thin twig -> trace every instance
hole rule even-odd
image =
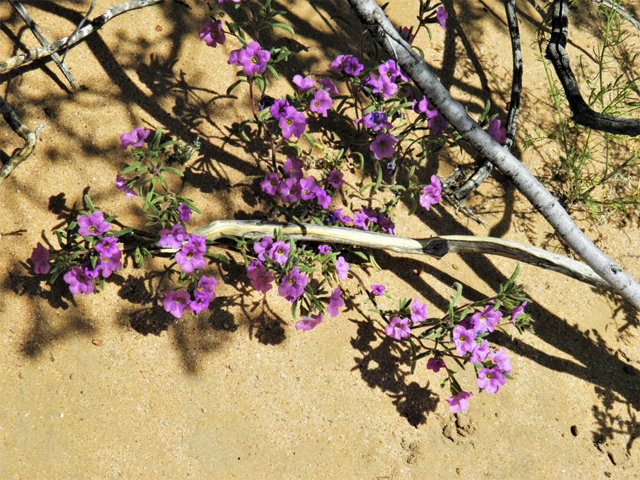
[[[4,164],[0,169],[0,184],[18,165],[29,157],[33,152],[37,143],[37,136],[41,129],[47,125],[41,125],[37,128],[35,133],[30,130],[22,123],[9,104],[0,96],[0,112],[13,131],[22,137],[25,141],[25,145]]]
[[[78,31],[77,36],[69,46],[73,45],[81,41],[87,36],[100,28],[111,19],[123,13],[133,10],[161,3],[164,0],[131,0],[131,1],[119,4],[112,7],[100,16],[95,19],[89,24]],[[31,51],[25,54],[18,55],[10,58],[0,64],[0,74],[6,73],[14,69],[31,63],[38,59],[46,57],[66,46],[69,37],[64,37],[46,47],[42,47]]]
[[[511,40],[512,52],[513,73],[511,95],[506,127],[507,135],[503,146],[509,151],[515,142],[518,115],[519,111],[522,87],[523,66],[522,55],[518,22],[515,5],[515,0],[505,0],[505,11]],[[493,169],[493,164],[485,158],[482,164],[464,184],[451,195],[460,202],[466,200],[472,192],[476,190],[489,176]]]
[[[607,115],[594,111],[584,100],[580,92],[579,86],[570,66],[570,60],[565,48],[568,36],[568,0],[554,0],[553,10],[552,33],[546,52],[546,57],[550,60],[563,87],[565,94],[573,115],[572,119],[576,123],[600,131],[631,136],[640,136],[640,119],[628,119]]]
[[[320,226],[312,224],[298,224],[257,220],[220,220],[211,223],[195,231],[193,235],[206,237],[208,241],[214,241],[227,235],[251,237],[262,237],[273,234],[274,229],[281,229],[283,238],[322,242],[329,242],[394,251],[399,253],[425,255],[429,255],[440,259],[449,253],[474,253],[498,255],[554,271],[597,287],[611,291],[613,289],[588,266],[570,258],[548,252],[542,249],[512,241],[489,237],[452,235],[418,239],[342,227]],[[175,251],[170,248],[161,251]]]
[[[9,0],[12,5],[30,29],[42,46],[46,47],[50,45],[46,38],[42,35],[37,26],[23,5],[17,0]],[[64,64],[64,59],[61,59],[57,53],[53,53],[52,58],[64,75],[74,90],[77,89],[72,75],[68,69]]]
[[[81,20],[74,31],[69,37],[66,43],[65,47],[65,51],[62,58],[63,63],[65,59],[70,47],[73,43],[74,39],[78,32],[83,26],[86,21],[93,10],[95,5],[95,0],[91,0],[91,4],[89,9],[87,13]]]

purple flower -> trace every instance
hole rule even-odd
[[[296,323],[296,329],[306,331],[311,330],[321,323],[325,317],[321,314],[317,314],[315,315],[311,315],[301,320]]]
[[[361,119],[354,119],[355,124],[362,123],[365,128],[370,128],[374,131],[378,131],[382,129],[390,129],[394,127],[388,120],[388,115],[380,111],[374,111],[367,114]]]
[[[158,241],[158,245],[163,248],[168,248],[177,249],[181,248],[184,241],[188,240],[189,236],[185,231],[183,226],[179,224],[175,224],[171,230],[165,229],[160,230],[159,234],[161,239]]]
[[[420,205],[424,207],[427,211],[430,210],[430,206],[438,203],[442,200],[441,194],[442,190],[440,181],[434,174],[431,178],[431,184],[424,187],[423,192],[420,198]]]
[[[317,83],[321,85],[327,92],[334,95],[338,95],[339,93],[338,89],[330,78],[323,78],[325,79],[321,79],[317,80]]]
[[[290,178],[280,183],[278,187],[278,191],[280,194],[281,199],[283,203],[294,203],[298,202],[301,198],[301,188],[299,182],[296,178]]]
[[[319,187],[317,187],[316,194],[317,201],[318,205],[319,205],[325,209],[327,209],[331,203],[332,199],[323,188]]]
[[[200,40],[204,41],[210,47],[216,48],[218,44],[219,45],[225,44],[226,37],[222,30],[222,23],[219,19],[214,22],[211,18],[206,18],[203,23],[199,35]]]
[[[332,249],[331,248],[330,246],[326,245],[321,245],[318,247],[318,251],[322,254],[325,255],[330,253]]]
[[[313,80],[307,77],[304,78],[300,75],[295,75],[293,78],[293,83],[303,92],[304,92],[312,88],[314,84]]]
[[[194,291],[194,297],[207,300],[207,303],[214,300],[216,296],[214,290],[218,284],[217,278],[212,277],[208,277],[203,275],[200,279],[198,285]]]
[[[182,203],[178,208],[178,212],[179,212],[178,216],[179,220],[183,221],[184,222],[188,222],[190,218],[192,211],[185,203]]]
[[[507,374],[511,372],[512,366],[511,361],[507,355],[505,349],[501,349],[497,352],[491,352],[490,356],[493,364],[497,366],[500,371]]]
[[[442,132],[446,130],[449,124],[447,120],[438,112],[438,114],[428,120],[428,126],[431,130],[433,135],[437,135]]]
[[[287,157],[287,162],[284,164],[283,169],[285,174],[292,178],[299,179],[303,177],[302,169],[304,165],[303,161],[295,157]]]
[[[354,226],[358,227],[366,231],[368,231],[368,227],[366,223],[366,222],[368,218],[364,213],[358,213],[354,214],[353,221]]]
[[[476,344],[472,351],[471,350],[471,355],[468,362],[480,364],[485,361],[488,356],[491,352],[491,351],[488,345],[488,341],[485,339],[481,345]]]
[[[180,251],[176,253],[175,258],[176,262],[181,266],[184,273],[191,273],[195,270],[204,268],[207,262],[204,255],[196,245],[192,243],[187,243],[182,246]]]
[[[335,317],[339,314],[339,310],[345,303],[341,296],[341,291],[340,287],[337,287],[330,296],[329,301],[327,308],[327,312],[333,317]]]
[[[267,272],[264,266],[261,265],[256,267],[251,270],[249,270],[248,275],[251,280],[251,286],[255,289],[263,293],[267,293],[272,287],[272,283],[275,277],[269,272]]]
[[[486,368],[480,370],[478,374],[477,383],[478,387],[490,394],[496,393],[500,387],[506,385],[506,379],[503,375],[502,371],[497,367],[495,367],[490,369]]]
[[[475,330],[471,329],[467,329],[459,325],[453,329],[453,340],[456,347],[456,351],[459,356],[462,356],[469,352],[471,352],[476,345],[475,341],[474,341],[477,334]]]
[[[321,116],[327,117],[327,112],[332,106],[333,102],[326,90],[319,90],[315,93],[313,101],[311,101],[310,108],[311,111],[323,115]]]
[[[208,308],[210,301],[208,298],[202,297],[197,297],[188,304],[187,308],[195,312],[196,316],[204,309]]]
[[[394,60],[391,59],[379,66],[378,71],[381,77],[386,77],[389,81],[395,82],[396,77],[400,76],[403,81],[408,81]]]
[[[392,235],[396,234],[394,232],[395,224],[389,219],[381,213],[380,213],[378,217],[378,222],[382,231],[391,235]]]
[[[516,321],[518,317],[524,313],[524,309],[528,303],[527,301],[526,301],[522,303],[522,304],[511,311],[511,315],[514,326],[516,325]]]
[[[316,186],[314,177],[304,178],[299,180],[300,191],[300,195],[303,200],[311,200],[317,196],[318,185]]]
[[[240,50],[234,50],[230,52],[229,60],[226,62],[229,64],[237,65],[238,66],[242,66],[242,63],[240,63],[239,58],[239,54]]]
[[[310,279],[305,275],[300,273],[298,267],[294,268],[290,274],[284,277],[278,291],[279,295],[283,297],[292,303],[304,293],[304,290]]]
[[[336,57],[336,58],[330,65],[330,70],[335,73],[341,73],[345,66],[346,61],[353,56],[349,55],[340,55]]]
[[[119,270],[122,268],[122,264],[121,259],[122,253],[119,249],[116,254],[109,256],[101,256],[96,266],[97,270],[101,271],[103,277],[107,278],[111,275],[113,271]]]
[[[344,173],[334,170],[332,170],[329,174],[327,181],[332,187],[337,189],[338,188],[344,183],[343,176],[344,178]]]
[[[298,112],[294,107],[290,106],[285,108],[285,113],[283,117],[279,119],[279,125],[282,130],[282,134],[285,139],[290,139],[292,135],[295,135],[298,139],[305,130],[307,122],[303,113]]]
[[[506,138],[506,129],[501,126],[501,121],[497,119],[493,119],[489,121],[487,132],[497,143],[502,145]]]
[[[88,294],[92,293],[94,289],[94,285],[91,277],[86,273],[84,269],[78,266],[74,266],[71,270],[65,274],[63,278],[65,282],[69,284],[70,291],[73,295]]]
[[[110,228],[110,224],[104,221],[104,216],[102,212],[96,211],[89,215],[83,215],[78,218],[78,222],[79,228],[78,233],[83,236],[98,236],[107,232]]]
[[[260,184],[262,191],[272,196],[276,193],[277,189],[280,184],[280,179],[278,173],[272,172],[266,175],[264,180]]]
[[[359,62],[357,58],[349,55],[350,58],[346,59],[344,63],[344,72],[350,75],[357,76],[360,74],[364,67]]]
[[[123,133],[120,137],[121,144],[120,148],[125,151],[129,146],[140,147],[144,145],[146,138],[150,135],[150,130],[146,130],[142,128],[137,128],[127,133]]]
[[[448,31],[446,27],[445,22],[448,17],[448,14],[442,5],[437,10],[436,16],[437,16],[438,23],[440,24],[444,31]]]
[[[426,97],[427,96],[423,96],[423,99],[418,102],[417,100],[414,100],[413,110],[417,113],[424,113],[428,119],[435,118],[439,113]]]
[[[498,311],[493,311],[494,305],[487,305],[484,310],[473,315],[470,320],[474,326],[475,331],[478,333],[493,332],[496,324],[499,322],[502,317],[502,313]]]
[[[262,261],[264,261],[264,254],[268,252],[271,248],[273,244],[273,237],[265,236],[258,242],[254,244],[254,253],[258,254],[258,258]]]
[[[242,65],[244,74],[248,76],[251,76],[255,74],[261,74],[265,72],[268,61],[271,57],[270,51],[262,50],[259,43],[254,41],[250,43],[244,48],[239,51],[237,59],[240,64]]]
[[[115,186],[126,195],[126,198],[130,198],[138,195],[133,189],[128,186],[128,180],[124,177],[122,175],[118,174],[116,179]]]
[[[432,358],[434,357],[428,359],[427,365],[427,369],[432,370],[436,373],[437,373],[441,370],[439,369],[445,368],[445,362],[440,358]]]
[[[286,264],[290,250],[290,244],[286,243],[283,241],[276,241],[272,246],[268,253],[269,257],[274,261],[282,265]]]
[[[382,285],[372,285],[371,288],[373,295],[377,296],[381,296],[385,290],[385,287]]]
[[[465,412],[469,409],[468,400],[474,394],[469,392],[461,392],[447,399],[447,401],[449,404],[450,412],[453,414],[460,412],[460,411]]]
[[[389,336],[397,340],[400,340],[404,338],[408,338],[411,334],[409,326],[409,318],[401,319],[394,317],[389,324],[385,326],[385,333]]]
[[[415,34],[411,34],[411,29],[407,27],[402,27],[402,28],[399,33],[400,33],[401,37],[406,40],[409,45],[412,45],[416,35]]]
[[[371,222],[372,223],[378,223],[378,219],[379,217],[378,212],[375,211],[366,207],[361,207],[361,211],[365,216],[367,221]]]
[[[390,98],[397,92],[398,88],[397,84],[392,81],[386,76],[380,76],[379,80],[374,80],[370,82],[370,83],[373,88],[372,93],[379,94],[388,99]]]
[[[275,101],[273,105],[270,108],[270,114],[274,119],[279,120],[285,116],[285,109],[291,105],[285,100],[280,99]]]
[[[342,214],[342,209],[335,209],[330,212],[333,216],[334,216],[336,220],[345,224],[349,224],[352,223],[352,219],[346,215]]]
[[[172,314],[174,317],[179,318],[183,315],[185,308],[190,305],[191,301],[189,294],[185,291],[181,291],[177,292],[172,290],[167,290],[162,300],[164,310]]]
[[[373,151],[376,159],[379,160],[393,156],[395,149],[395,145],[398,141],[394,135],[388,135],[384,133],[378,133],[374,141],[370,146],[371,151]]]
[[[31,256],[31,260],[34,265],[34,272],[37,274],[46,274],[50,271],[50,267],[49,263],[50,255],[49,251],[39,242],[33,251]]]
[[[339,280],[347,280],[349,268],[350,268],[349,265],[342,256],[340,256],[337,261],[335,265],[336,270],[338,275]]]
[[[412,303],[410,307],[411,319],[414,325],[424,321],[427,319],[427,305],[419,302],[417,296]]]

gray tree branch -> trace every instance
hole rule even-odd
[[[469,143],[503,172],[550,224],[558,234],[589,266],[637,309],[640,310],[640,284],[620,268],[616,262],[600,251],[586,235],[580,230],[557,200],[528,170],[525,165],[497,143],[468,115],[463,106],[452,97],[421,58],[400,36],[374,0],[349,0],[350,5],[360,20],[390,56],[394,57],[398,63],[428,99],[462,136]]]

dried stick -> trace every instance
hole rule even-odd
[[[444,236],[418,239],[342,227],[319,226],[312,224],[299,224],[253,220],[222,220],[213,222],[195,231],[192,235],[205,236],[210,242],[224,237],[223,234],[241,237],[262,237],[268,235],[273,235],[274,229],[281,229],[284,238],[310,241],[338,243],[387,250],[409,254],[429,255],[440,259],[449,253],[473,253],[490,254],[502,256],[561,273],[570,277],[597,287],[612,290],[611,286],[604,281],[588,266],[570,258],[548,252],[542,249],[498,238],[470,236]],[[169,248],[162,251],[175,251]]]
[[[521,162],[491,138],[468,114],[460,103],[453,99],[422,59],[401,37],[374,0],[349,0],[350,5],[356,14],[372,35],[390,55],[396,56],[397,62],[434,106],[473,147],[500,169],[543,216],[563,239],[589,266],[637,309],[640,310],[640,284],[620,268],[618,264],[599,250],[587,236],[577,226],[555,197],[535,178]]]
[[[17,0],[9,0],[12,5],[30,29],[42,46],[46,47],[50,45],[46,38],[42,35],[37,26],[23,5]],[[53,53],[52,58],[67,79],[74,90],[77,89],[72,75],[68,69],[64,64],[64,57],[62,60],[57,53]]]
[[[87,36],[100,28],[111,19],[123,13],[133,10],[161,3],[164,0],[131,0],[131,1],[119,4],[112,7],[100,16],[95,19],[89,24],[78,31],[77,35],[69,45],[70,46],[79,42]],[[31,63],[38,59],[49,56],[66,46],[70,37],[64,37],[46,47],[42,47],[31,51],[25,54],[14,56],[4,62],[0,63],[0,74],[6,73],[14,69]]]
[[[560,80],[573,115],[573,122],[597,130],[610,133],[632,136],[640,135],[640,120],[616,117],[596,112],[589,107],[581,95],[577,81],[571,69],[569,57],[565,50],[568,33],[568,0],[554,0],[551,38],[546,51],[546,56],[551,62]]]
[[[65,51],[62,58],[62,63],[65,60],[71,44],[73,44],[75,37],[80,29],[82,28],[89,16],[92,12],[94,8],[95,4],[95,0],[91,0],[91,4],[89,9],[85,16],[81,20],[74,31],[69,37],[65,45]]]
[[[603,4],[610,9],[614,10],[622,19],[627,21],[634,27],[640,31],[640,22],[634,18],[631,14],[628,13],[626,9],[622,7],[621,2],[618,0],[613,1],[609,0],[592,0],[595,4],[599,5]]]
[[[31,131],[22,123],[9,104],[0,96],[0,112],[14,132],[21,136],[25,141],[25,145],[4,164],[0,169],[0,184],[18,165],[29,157],[33,152],[36,146],[37,140],[37,136],[40,130],[47,125],[41,125],[37,128],[35,133]]]
[[[520,104],[522,87],[523,65],[522,55],[518,22],[515,5],[515,0],[505,0],[505,9],[511,41],[512,51],[513,73],[511,95],[506,127],[507,135],[503,145],[508,151],[514,145]],[[461,202],[467,199],[471,193],[477,189],[489,176],[493,169],[493,164],[485,158],[482,166],[476,170],[472,176],[458,189],[452,195],[455,199]]]

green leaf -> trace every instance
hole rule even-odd
[[[163,171],[168,171],[173,173],[181,177],[185,176],[184,175],[183,173],[175,168],[171,167],[165,167],[164,166]]]
[[[141,165],[142,162],[139,161],[125,168],[122,172],[123,175],[128,173],[134,170]]]
[[[232,92],[236,87],[242,83],[249,83],[245,80],[243,79],[239,79],[241,80],[238,80],[229,86],[226,92],[226,96],[230,96]]]
[[[132,227],[128,227],[126,228],[121,230],[117,232],[112,235],[113,237],[118,238],[124,235],[128,234],[133,231],[133,229]]]
[[[156,151],[158,150],[158,148],[162,134],[162,128],[158,127],[155,132],[152,140],[149,144],[149,150]]]
[[[274,28],[279,28],[285,30],[291,34],[293,36],[295,36],[295,33],[292,27],[286,24],[282,23],[273,23],[272,26]]]
[[[85,194],[84,199],[85,202],[91,213],[95,212],[95,208],[88,194]]]

